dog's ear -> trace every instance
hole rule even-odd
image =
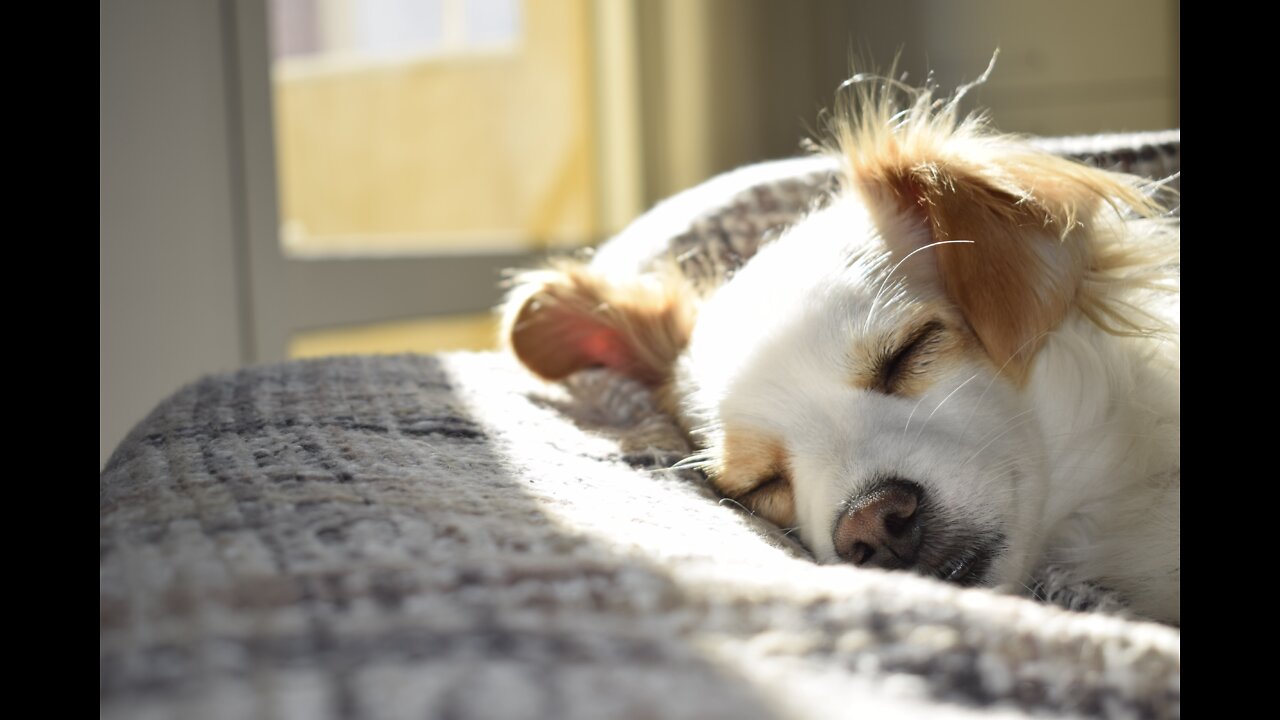
[[[506,305],[502,330],[504,342],[528,368],[545,379],[557,380],[587,367],[607,367],[651,385],[659,385],[668,378],[675,360],[688,341],[693,324],[694,302],[690,292],[672,276],[644,275],[622,279],[606,277],[581,262],[559,262],[550,269],[518,274]]]
[[[849,161],[849,181],[877,212],[907,213],[927,231],[906,238],[891,234],[885,237],[895,262],[916,253],[908,269],[915,275],[932,275],[932,281],[960,310],[992,359],[1011,378],[1022,380],[1047,333],[1056,328],[1079,297],[1088,274],[1097,263],[1093,240],[1096,223],[1104,221],[1103,209],[1128,206],[1147,211],[1153,204],[1138,191],[1138,179],[1095,169],[1037,150],[1023,142],[922,125],[902,136],[888,131],[842,146]]]

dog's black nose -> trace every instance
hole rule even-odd
[[[915,483],[900,479],[891,479],[879,483],[852,501],[847,511],[838,519],[833,536],[836,551],[841,558],[856,565],[890,569],[907,568],[915,564],[921,543],[921,530],[918,511],[923,497],[923,489]]]

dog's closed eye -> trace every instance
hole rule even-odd
[[[917,391],[918,380],[925,374],[945,340],[946,328],[940,321],[932,320],[917,327],[907,336],[905,341],[885,348],[876,359],[872,376],[874,381],[866,388],[883,393],[911,395]]]
[[[764,479],[751,490],[735,498],[740,503],[749,511],[778,525],[783,526],[794,524],[794,500],[790,481],[785,474],[775,474]]]

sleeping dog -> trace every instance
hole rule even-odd
[[[793,528],[819,561],[912,571],[963,585],[1045,590],[1045,577],[1057,588],[1107,588],[1137,615],[1179,623],[1179,230],[1146,180],[1076,164],[990,128],[983,116],[959,113],[960,91],[949,98],[880,78],[851,79],[822,146],[842,167],[840,188],[717,288],[696,287],[672,267],[620,274],[598,262],[564,261],[519,276],[505,310],[504,338],[515,355],[537,375],[554,380],[586,367],[604,366],[646,382],[700,450],[689,462],[702,469],[721,493],[780,526]]]

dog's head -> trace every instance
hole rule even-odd
[[[854,109],[839,116],[832,148],[845,162],[844,188],[836,197],[765,247],[722,287],[704,298],[673,273],[608,278],[588,265],[570,263],[523,276],[507,308],[506,336],[512,350],[534,372],[553,380],[585,367],[606,366],[652,384],[701,449],[697,461],[723,494],[782,527],[794,527],[820,561],[909,569],[965,584],[989,584],[1022,578],[1040,547],[1047,479],[1042,445],[1045,431],[1032,417],[1028,381],[1045,337],[1073,313],[1116,331],[1131,321],[1109,298],[1140,263],[1122,241],[1118,210],[1156,211],[1135,178],[1092,169],[1035,149],[1023,140],[989,131],[979,117],[958,118],[955,101],[937,104],[927,90],[913,91],[905,105],[896,104],[883,84],[855,94]]]

